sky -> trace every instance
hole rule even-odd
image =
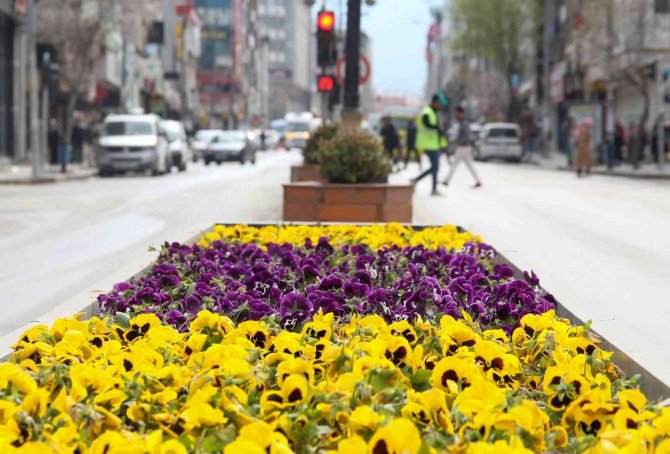
[[[445,3],[437,0],[377,0],[373,7],[363,6],[362,28],[371,37],[373,50],[372,73],[375,91],[393,91],[423,97],[427,70],[427,65],[425,57],[426,36],[431,22],[430,7]],[[346,0],[328,0],[328,5],[337,12],[341,1],[346,6]]]

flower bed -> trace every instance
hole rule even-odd
[[[34,326],[19,339],[11,362],[0,365],[0,444],[6,453],[16,448],[31,452],[210,452],[346,452],[399,453],[434,452],[575,451],[610,452],[624,447],[633,452],[670,452],[670,410],[656,408],[612,365],[611,354],[600,349],[586,327],[575,327],[555,316],[552,297],[543,293],[534,274],[526,275],[526,282],[515,280],[507,266],[494,264],[495,251],[477,237],[450,227],[417,231],[397,225],[382,227],[220,227],[204,236],[198,245],[167,244],[148,275],[122,284],[99,298],[103,316],[85,321],[61,318],[52,326]]]

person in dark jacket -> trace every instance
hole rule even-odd
[[[50,159],[50,164],[59,164],[59,148],[62,143],[62,136],[58,128],[57,122],[53,117],[49,122],[48,143]]]
[[[74,126],[72,132],[71,138],[72,150],[72,162],[83,162],[84,133],[83,127],[77,122]]]
[[[421,157],[417,149],[416,144],[416,139],[418,130],[414,120],[409,120],[407,125],[406,146],[405,164],[405,168],[407,168],[412,155],[416,157],[420,169],[422,168],[421,163]]]
[[[392,122],[390,117],[384,117],[382,120],[382,127],[380,131],[380,134],[383,140],[383,145],[385,150],[394,166],[397,161],[397,150],[400,145],[400,141],[399,136]]]

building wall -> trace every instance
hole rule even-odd
[[[14,99],[13,93],[14,87],[14,30],[15,26],[14,19],[0,10],[0,160],[8,159],[14,155],[13,147],[14,141],[14,123],[13,119]]]
[[[312,64],[312,34],[310,8],[295,0],[259,0],[258,11],[262,29],[269,39],[268,65],[270,74],[269,79],[269,97],[268,108],[270,119],[283,117],[286,112],[310,110],[310,89],[313,83]]]

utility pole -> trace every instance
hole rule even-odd
[[[606,1],[606,31],[607,35],[606,42],[606,69],[607,75],[606,84],[606,127],[607,167],[611,169],[613,167],[614,155],[614,147],[616,123],[614,100],[614,64],[613,60],[614,44],[616,37],[614,27],[614,2]]]
[[[347,25],[345,51],[346,65],[344,89],[344,102],[342,116],[342,125],[344,130],[349,131],[355,131],[359,129],[362,117],[359,108],[360,50],[360,42],[361,0],[348,0]]]
[[[32,166],[32,178],[38,178],[43,172],[43,163],[41,158],[42,152],[40,142],[40,137],[39,110],[37,63],[36,40],[36,4],[35,0],[29,0],[28,5],[28,52],[30,95],[30,143]]]
[[[50,86],[49,88],[50,79],[49,74],[51,70],[50,66],[51,64],[50,54],[48,52],[43,54],[42,63],[42,83],[41,120],[42,127],[41,128],[41,149],[46,150],[48,149],[48,138],[50,103]]]
[[[261,115],[261,124],[264,129],[268,127],[269,121],[268,103],[269,85],[269,37],[264,34],[261,38],[260,67],[259,70],[259,92],[261,103],[260,111]]]
[[[543,86],[544,88],[542,110],[542,120],[545,148],[544,152],[548,154],[551,150],[554,137],[553,130],[555,129],[551,120],[551,78],[552,42],[553,28],[555,17],[555,0],[544,0],[543,52],[542,71],[543,69]]]
[[[235,16],[231,22],[231,65],[229,81],[229,93],[228,116],[228,129],[236,129],[236,124],[234,107],[235,97],[235,79],[237,66],[236,51],[237,50],[236,33],[235,27],[236,23]]]
[[[664,164],[665,152],[665,101],[664,78],[665,80],[664,60],[663,56],[660,56],[656,64],[656,93],[658,108],[658,112],[655,126],[657,130],[657,164],[662,169]]]
[[[15,100],[15,119],[14,123],[15,127],[15,139],[16,147],[14,157],[17,163],[26,161],[26,120],[27,116],[26,91],[25,77],[26,73],[26,55],[27,51],[26,40],[26,29],[25,25],[20,25],[15,35],[15,54],[17,57],[16,61],[15,76],[16,83]]]

